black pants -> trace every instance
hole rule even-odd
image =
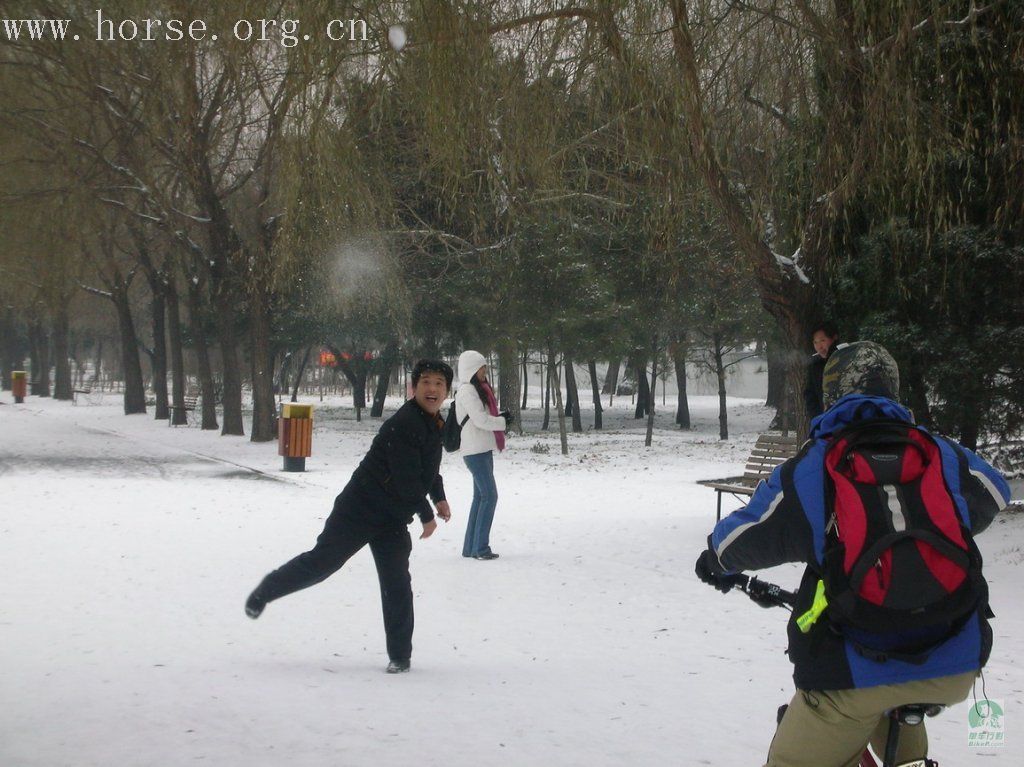
[[[407,526],[403,521],[392,516],[350,485],[339,495],[314,548],[296,557],[266,576],[258,588],[264,599],[269,602],[321,582],[338,570],[360,549],[369,544],[376,566],[380,586],[388,655],[391,660],[408,660],[411,656],[414,619],[409,560],[412,545]]]

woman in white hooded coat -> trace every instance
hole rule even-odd
[[[473,476],[474,490],[463,547],[463,556],[483,560],[492,560],[499,556],[490,549],[489,536],[498,498],[493,467],[493,453],[504,449],[504,431],[510,419],[508,411],[498,411],[495,395],[488,381],[486,361],[482,354],[472,349],[461,353],[458,363],[459,388],[455,398],[457,418],[463,423],[461,434],[461,450],[465,464]]]

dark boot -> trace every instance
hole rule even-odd
[[[267,603],[260,592],[258,588],[248,596],[245,605],[245,614],[250,618],[254,620],[260,617]]]
[[[391,674],[405,673],[410,671],[410,660],[391,660],[386,669],[386,673]]]

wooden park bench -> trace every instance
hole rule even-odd
[[[77,388],[72,388],[72,403],[77,406],[79,396],[85,397],[91,404],[95,402],[94,391],[95,389],[98,396],[100,394],[97,380],[94,376]]]
[[[199,398],[199,393],[195,391],[190,391],[185,393],[183,400],[183,405],[179,407],[172,404],[170,406],[170,413],[171,417],[168,421],[168,425],[174,425],[175,413],[180,410],[184,412],[186,422],[188,422],[189,416],[188,414],[196,411]]]
[[[759,483],[768,479],[775,468],[796,455],[800,447],[795,434],[762,433],[758,437],[751,454],[748,458],[743,474],[719,479],[701,480],[696,483],[717,490],[717,500],[716,520],[721,520],[722,498],[724,493],[728,493],[739,499],[740,496],[751,496]]]

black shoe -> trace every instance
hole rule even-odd
[[[386,673],[391,674],[405,673],[410,671],[410,660],[391,660],[386,669]]]
[[[261,594],[256,589],[248,597],[245,604],[245,614],[250,618],[254,620],[259,618],[265,607],[266,603]]]
[[[499,554],[492,552],[487,552],[480,554],[474,555],[473,559],[485,561],[493,560],[499,558]]]

